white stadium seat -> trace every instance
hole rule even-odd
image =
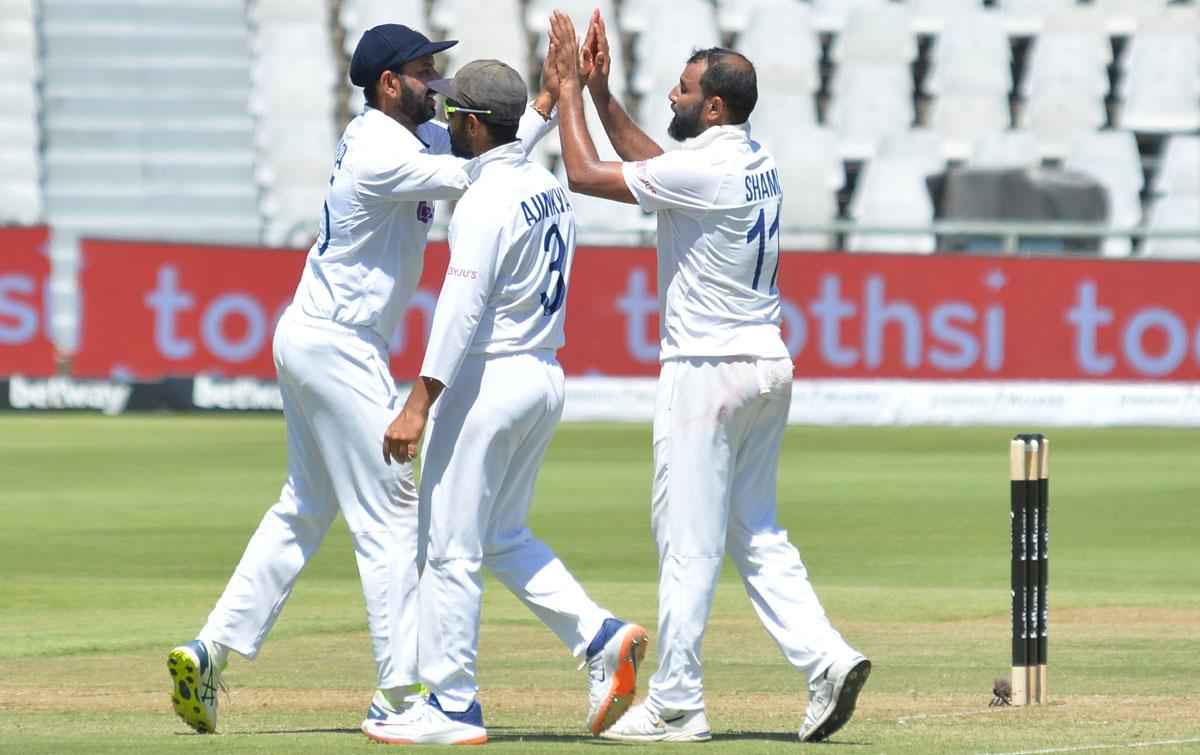
[[[946,160],[944,152],[944,139],[939,132],[926,128],[915,128],[886,135],[881,142],[876,156],[880,158],[890,158],[907,157],[915,160],[924,166],[926,173],[930,175],[942,172],[946,166]]]
[[[944,150],[947,157],[953,160],[966,159],[970,154],[976,139],[985,134],[1003,131],[1010,126],[1010,114],[1007,96],[1002,94],[945,94],[933,101],[929,113],[928,127],[941,133],[945,140]]]
[[[928,253],[934,251],[936,243],[934,235],[919,230],[929,227],[934,216],[932,200],[927,189],[925,166],[918,160],[907,158],[877,158],[867,165],[861,174],[850,204],[850,216],[862,226],[896,229],[878,233],[857,232],[849,235],[846,243],[848,251],[887,252],[913,252]],[[915,229],[910,234],[902,229]]]
[[[1017,129],[981,135],[974,143],[968,163],[969,167],[983,169],[1002,169],[1038,167],[1042,163],[1037,140],[1034,134],[1026,130]]]
[[[843,164],[836,154],[837,136],[831,129],[816,127],[796,127],[787,139],[769,146],[776,161],[784,196],[781,224],[781,246],[786,249],[807,250],[831,249],[835,241],[830,233],[793,230],[803,226],[826,226],[836,219],[838,210],[837,193],[844,186],[846,178]]]
[[[1109,91],[1108,65],[1111,61],[1111,51],[1107,38],[1082,34],[1047,33],[1034,41],[1026,60],[1026,74],[1018,90],[1026,98],[1038,93],[1056,97],[1061,92],[1103,97]]]
[[[889,3],[878,7],[859,7],[850,12],[844,29],[833,41],[830,51],[831,58],[838,63],[892,63],[907,64],[915,60],[918,52],[916,37],[910,26],[911,18],[909,10],[906,6]]]
[[[1169,138],[1164,146],[1161,160],[1152,185],[1153,191],[1157,194],[1180,196],[1189,195],[1200,195],[1200,136],[1192,135],[1177,135]]]
[[[1149,20],[1161,15],[1165,3],[1161,2],[1142,0],[1094,0],[1105,17],[1106,29],[1111,36],[1128,36],[1136,33]]]
[[[272,23],[327,23],[331,4],[325,0],[252,0],[248,12],[249,19],[253,24]]]
[[[939,50],[939,55],[932,60],[922,90],[933,96],[948,94],[967,95],[971,94],[1006,95],[1012,90],[1011,67],[1006,57],[980,55],[978,50],[963,46],[950,46]]]
[[[790,132],[797,129],[816,125],[816,109],[813,95],[803,92],[782,92],[773,95],[756,108],[751,117],[751,122],[754,126],[756,137],[771,147],[791,138]]]
[[[889,0],[814,0],[814,23],[817,29],[822,32],[838,34],[845,30],[850,16],[855,10],[860,8],[872,10],[882,8],[888,4]]]
[[[1001,0],[999,7],[1009,34],[1013,36],[1034,36],[1045,30],[1046,18],[1052,11],[1073,6],[1075,0]]]
[[[1036,98],[1029,101],[1023,110],[1020,125],[1036,135],[1043,158],[1061,159],[1067,154],[1072,140],[1080,131],[1101,129],[1106,123],[1106,111],[1103,97],[1075,97],[1065,96]]]
[[[1107,222],[1110,227],[1120,229],[1133,228],[1142,222],[1142,211],[1140,193],[1145,182],[1136,141],[1131,131],[1107,130],[1095,132],[1084,132],[1075,137],[1064,163],[1064,168],[1087,175],[1101,183],[1105,188],[1108,200]],[[1104,240],[1102,250],[1105,256],[1129,256],[1132,246],[1129,236],[1112,236]]]
[[[338,20],[344,32],[343,50],[348,59],[366,30],[385,23],[399,23],[434,37],[425,9],[423,0],[342,0],[339,11]]]
[[[833,94],[826,117],[827,121],[839,134],[839,151],[843,158],[854,160],[869,159],[874,153],[880,140],[888,134],[908,129],[912,125],[915,115],[912,97],[913,85],[909,68],[906,64],[846,63],[838,67],[831,85]]]
[[[1190,232],[1189,237],[1175,238],[1148,238],[1143,242],[1142,255],[1147,257],[1200,259],[1200,195],[1193,196],[1161,197],[1156,200],[1151,210],[1148,226],[1151,230],[1168,231],[1183,231]]]
[[[917,34],[941,35],[953,18],[960,16],[974,16],[985,9],[981,0],[911,0],[912,15],[911,27]]]
[[[631,88],[637,95],[665,96],[666,91],[658,92],[664,80],[677,80],[693,50],[718,46],[720,42],[714,8],[707,0],[676,0],[675,2],[646,4],[639,12],[648,15],[647,27],[639,32],[633,47],[634,57],[637,67],[631,81]],[[626,3],[624,9],[636,4]]]
[[[745,19],[735,44],[736,49],[751,57],[756,68],[760,92],[816,92],[820,86],[819,64],[822,52],[820,42],[812,25],[810,5],[789,0],[758,0],[744,9]]]
[[[453,12],[445,16],[445,38],[460,40],[458,44],[440,55],[444,75],[451,76],[461,67],[472,60],[482,58],[493,58],[507,62],[520,71],[524,71],[528,54],[528,41],[522,22],[519,3],[515,0],[447,0],[443,0],[440,4],[445,10],[453,6]],[[529,77],[525,76],[527,85],[532,87],[537,83],[528,81]],[[431,21],[437,22],[431,13]]]
[[[1190,132],[1200,129],[1200,70],[1179,68],[1165,62],[1161,67],[1151,68],[1140,66],[1131,69],[1120,86],[1121,98],[1118,120],[1120,127],[1139,132],[1168,133]]]

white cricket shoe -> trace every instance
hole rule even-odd
[[[810,699],[806,710],[804,723],[799,731],[799,740],[807,742],[823,741],[843,727],[850,719],[854,711],[857,698],[870,673],[872,663],[861,655],[852,655],[834,662],[810,688]]]
[[[362,724],[361,730],[366,735],[368,729],[377,723],[394,722],[416,704],[424,702],[429,690],[422,684],[415,684],[408,687],[402,703],[397,706],[393,706],[381,690],[377,689],[373,697],[365,719]]]
[[[599,735],[615,723],[629,708],[635,698],[637,669],[646,654],[647,646],[647,631],[641,626],[612,619],[606,619],[592,644],[601,644],[601,648],[588,657],[585,662],[588,667],[589,681],[589,714],[587,720],[587,729],[594,735]]]
[[[661,714],[653,712],[644,703],[632,707],[615,723],[599,736],[613,740],[643,742],[697,742],[710,740],[712,735],[704,709],[685,711],[665,711]]]
[[[175,648],[168,655],[167,664],[172,686],[171,698],[175,712],[190,727],[200,733],[216,733],[218,700],[217,691],[226,687],[207,647],[202,641],[197,639]]]
[[[482,719],[481,705],[475,700],[468,710],[460,713],[442,711],[435,695],[430,695],[427,701],[416,702],[409,709],[392,720],[375,722],[371,727],[364,729],[364,735],[375,741],[390,744],[415,744],[481,745],[489,740]]]

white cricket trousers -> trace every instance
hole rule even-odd
[[[500,355],[467,355],[453,383],[440,395],[425,436],[420,496],[430,515],[428,558],[420,583],[420,674],[445,710],[458,712],[468,709],[477,695],[476,670],[484,567],[540,618],[576,656],[582,654],[605,620],[613,615],[593,602],[547,545],[533,537],[525,522],[532,503],[537,472],[562,414],[565,378],[551,351]]]
[[[273,351],[287,429],[288,476],[278,501],[267,511],[200,636],[254,659],[283,608],[302,569],[317,550],[340,509],[352,535],[381,689],[417,683],[418,505],[411,464],[386,465],[382,451],[384,432],[399,410],[397,393],[388,368],[387,345],[371,330],[308,317],[292,305],[281,318],[274,334]]]
[[[661,367],[654,422],[654,478],[652,500],[652,528],[660,559],[658,654],[660,666],[649,682],[648,703],[654,711],[703,709],[700,650],[724,555],[728,553],[739,573],[757,615],[786,658],[812,682],[836,659],[853,652],[830,624],[812,588],[799,555],[776,522],[776,480],[779,455],[790,405],[792,372],[790,360],[724,359],[667,359]]]

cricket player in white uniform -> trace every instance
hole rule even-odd
[[[811,698],[798,734],[804,742],[825,739],[849,720],[871,665],[832,628],[813,590],[798,553],[776,522],[776,474],[790,401],[793,365],[780,335],[780,303],[778,290],[780,187],[773,157],[751,137],[747,120],[758,98],[753,64],[737,52],[715,48],[694,53],[669,97],[675,115],[669,131],[683,146],[668,154],[636,127],[607,89],[609,52],[602,19],[596,12],[582,54],[569,18],[557,11],[552,20],[552,53],[558,66],[560,135],[571,190],[637,204],[658,214],[658,290],[662,364],[655,411],[652,527],[660,558],[658,669],[650,681],[646,701],[628,711],[604,736],[635,741],[699,741],[711,738],[702,695],[700,651],[724,553],[731,557],[760,619],[792,666],[805,673]],[[581,88],[585,79],[610,140],[625,162],[600,162],[583,119]]]
[[[374,725],[367,735],[384,742],[410,744],[475,744],[487,741],[475,680],[484,566],[520,599],[589,667],[589,730],[596,735],[615,722],[634,700],[637,665],[646,652],[646,630],[632,623],[623,623],[591,600],[547,545],[535,538],[526,525],[538,469],[564,409],[564,377],[555,352],[564,342],[564,317],[575,238],[575,215],[567,192],[546,168],[530,163],[516,138],[517,120],[524,106],[525,86],[517,72],[497,60],[479,60],[466,65],[451,81],[431,82],[430,88],[444,94],[454,154],[477,156],[467,165],[472,184],[457,205],[450,227],[451,260],[435,313],[420,379],[385,437],[385,454],[404,462],[412,458],[428,418],[420,497],[431,512],[428,558],[420,583],[420,676],[431,692],[427,702],[392,720]]]
[[[456,41],[433,42],[405,26],[386,24],[368,30],[358,44],[349,67],[352,82],[364,88],[368,107],[348,125],[336,152],[316,241],[310,250],[294,300],[276,326],[273,351],[287,428],[288,477],[278,500],[266,513],[226,588],[196,640],[175,648],[168,656],[174,711],[200,733],[216,731],[217,691],[230,649],[253,660],[282,610],[303,567],[318,548],[339,510],[353,538],[378,676],[378,688],[363,726],[399,713],[420,698],[417,658],[418,504],[411,465],[389,465],[379,452],[379,439],[400,408],[389,366],[388,346],[420,278],[434,200],[459,198],[470,183],[464,160],[451,156],[447,128],[432,121],[435,100],[426,83],[440,78],[432,57]],[[547,130],[551,99],[545,90],[524,113],[522,142],[531,144]]]

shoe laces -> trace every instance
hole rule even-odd
[[[599,682],[604,680],[604,664],[603,651],[599,651],[591,657],[584,660],[576,669],[581,670],[586,666],[588,669],[589,682],[594,683]]]
[[[218,690],[224,693],[228,702],[231,701],[231,697],[228,686],[224,680],[215,672],[204,677],[199,692],[199,699],[205,703],[215,703],[217,700],[217,694]],[[217,685],[212,685],[215,678]]]

